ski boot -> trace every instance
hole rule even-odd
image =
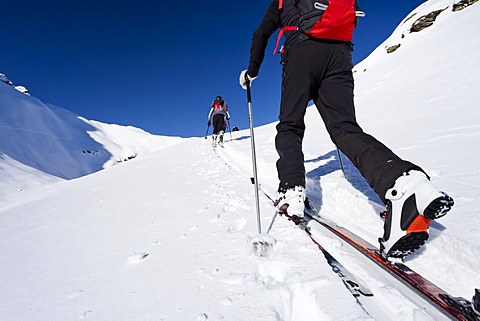
[[[279,189],[280,196],[275,205],[278,213],[282,214],[286,216],[297,224],[295,220],[301,221],[303,218],[305,206],[306,194],[305,188],[301,186],[297,186],[287,189]]]
[[[223,146],[224,144],[224,131],[220,131],[219,134],[219,146],[221,147],[225,147]]]
[[[217,134],[212,134],[212,146],[215,147],[217,146]]]
[[[405,173],[396,180],[394,186],[388,190],[385,196],[387,200],[387,211],[385,221],[383,238],[379,238],[380,246],[380,252],[385,259],[390,258],[401,258],[412,253],[417,250],[425,243],[429,236],[428,230],[431,220],[437,219],[444,216],[450,210],[454,203],[453,199],[443,192],[438,191],[423,172],[412,170],[407,173]]]

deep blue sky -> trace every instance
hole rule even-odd
[[[231,117],[230,124],[243,129],[248,128],[248,111],[245,91],[238,85],[238,75],[248,64],[251,37],[270,2],[266,0],[234,1],[211,1],[99,0],[73,0],[17,1],[1,1],[2,24],[0,31],[0,72],[5,73],[15,84],[26,86],[32,95],[47,103],[51,103],[71,111],[91,120],[138,127],[154,134],[188,137],[205,135],[207,117],[212,99],[219,94],[229,103]],[[354,36],[355,50],[353,54],[354,63],[360,62],[390,35],[403,18],[425,0],[396,1],[373,0],[358,0],[367,16],[360,21]],[[279,56],[272,56],[275,36],[271,40],[259,77],[252,84],[253,117],[256,126],[275,121],[278,114],[280,91],[280,73]]]

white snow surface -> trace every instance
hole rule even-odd
[[[213,150],[209,139],[154,136],[139,129],[90,121],[58,107],[47,105],[0,81],[0,304],[0,320],[214,320],[271,321],[340,320],[374,320],[356,301],[327,263],[322,254],[300,229],[280,216],[276,218],[268,235],[267,231],[274,217],[274,209],[270,201],[260,193],[261,235],[257,233],[249,131],[227,133],[225,147]],[[434,25],[418,33],[405,32],[416,18],[401,23],[390,38],[355,68],[357,117],[362,128],[386,144],[400,156],[423,167],[438,187],[451,195],[456,203],[451,212],[431,225],[429,241],[423,248],[406,259],[406,264],[455,296],[472,297],[474,287],[480,287],[480,224],[478,217],[480,194],[480,114],[478,85],[480,78],[479,44],[471,38],[480,31],[480,5],[475,4],[459,12],[451,12],[453,1],[429,0],[413,11],[418,17],[438,9],[449,8],[440,14]],[[347,227],[373,244],[383,232],[383,223],[378,214],[384,206],[350,162],[344,157],[346,178],[340,170],[336,151],[314,106],[307,109],[304,145],[308,195],[320,209],[321,215]],[[343,265],[366,281],[391,320],[433,320],[399,291],[368,273],[368,267],[358,266],[338,240],[325,238],[322,243]],[[276,176],[275,123],[255,128],[258,173],[261,187],[274,198],[278,182]],[[251,243],[260,237],[274,245],[265,256],[256,256]],[[398,51],[387,55],[384,47],[401,42]]]

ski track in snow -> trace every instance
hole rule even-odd
[[[323,256],[300,229],[295,228],[292,223],[286,222],[285,218],[277,217],[274,223],[275,234],[278,233],[279,243],[273,247],[284,250],[285,246],[295,248],[299,251],[287,257],[277,257],[274,252],[271,257],[263,258],[251,256],[251,260],[257,265],[258,276],[264,284],[268,285],[270,295],[276,298],[274,308],[275,314],[279,320],[325,320],[336,318],[343,320],[373,320],[358,305],[354,304],[350,308],[344,307],[351,312],[346,315],[332,307],[335,296],[328,297],[329,289],[332,281],[339,281],[338,277],[330,269]],[[246,155],[241,156],[236,148],[234,153],[226,142],[225,149],[217,149],[217,153],[230,168],[238,172],[246,179],[250,176],[242,171],[239,159],[245,159]],[[269,204],[269,211],[274,212],[273,205],[260,193],[261,202]],[[294,234],[294,238],[299,244],[292,245],[292,238],[290,234]],[[351,295],[345,287],[345,295]],[[274,186],[268,181],[267,188]],[[235,154],[234,160],[227,156]],[[288,241],[282,243],[282,239]],[[315,262],[311,263],[313,257]],[[307,260],[304,255],[308,256]],[[271,193],[270,189],[267,193]]]
[[[332,303],[327,300],[331,281],[340,282],[313,245],[305,236],[303,232],[278,217],[274,225],[283,225],[278,231],[286,236],[285,240],[277,242],[268,256],[257,257],[252,249],[252,239],[257,239],[255,221],[255,213],[251,211],[254,200],[253,187],[244,173],[232,170],[232,165],[222,157],[222,150],[217,148],[216,152],[210,148],[207,155],[204,147],[198,150],[199,157],[192,164],[192,168],[197,168],[207,183],[202,192],[205,202],[198,211],[209,216],[205,221],[209,224],[213,223],[224,232],[232,235],[234,240],[224,240],[220,242],[242,243],[241,252],[231,251],[229,268],[200,268],[197,272],[211,282],[221,283],[228,293],[219,301],[219,305],[229,310],[238,311],[246,309],[247,302],[252,300],[252,296],[258,296],[258,317],[250,315],[245,317],[222,314],[216,315],[216,320],[230,319],[247,320],[308,320],[327,319],[342,316],[341,320],[370,320],[363,310],[353,302],[351,306],[344,308],[348,312],[343,313],[331,308]],[[265,227],[275,214],[271,202],[262,198],[261,205],[263,214],[262,223]],[[185,234],[185,238],[203,228],[201,224],[192,226]],[[288,257],[278,256],[274,253],[276,248],[289,249]],[[206,310],[196,315],[195,320],[210,319],[210,314]],[[313,266],[320,267],[318,271],[312,270],[308,264],[304,267],[306,257],[315,262]],[[299,241],[294,245],[289,242],[292,232]],[[252,287],[257,290],[247,293],[244,289]],[[209,253],[213,261],[218,260],[213,253]],[[349,297],[351,293],[347,291],[341,295]],[[247,188],[239,189],[239,185]],[[335,299],[334,294],[330,300]]]

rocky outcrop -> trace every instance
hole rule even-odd
[[[419,18],[413,23],[410,29],[411,33],[415,32],[419,32],[426,28],[430,27],[434,23],[436,19],[443,11],[447,9],[447,8],[439,10],[438,10],[431,12],[430,13]]]
[[[460,11],[473,4],[479,1],[480,0],[461,0],[461,1],[453,5],[453,7],[452,11],[457,12],[455,11]]]

